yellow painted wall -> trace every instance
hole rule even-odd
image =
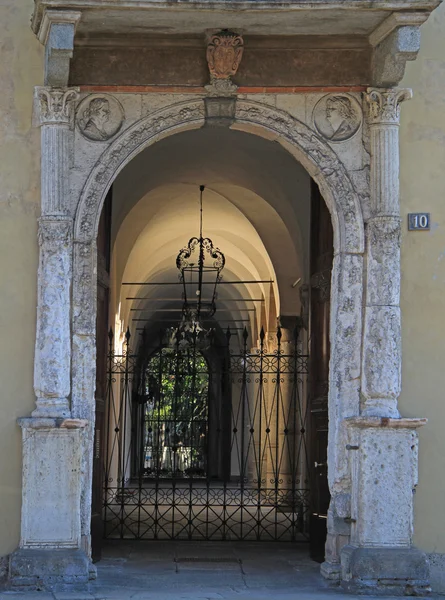
[[[39,207],[40,157],[39,131],[31,128],[33,86],[42,84],[43,60],[41,48],[30,28],[33,0],[1,0],[0,5],[0,207],[0,512],[0,557],[17,548],[19,539],[21,496],[21,436],[16,421],[17,417],[28,415],[34,404],[33,383],[33,364],[36,305],[36,277],[38,252],[36,232]]]
[[[420,416],[429,418],[429,424],[420,431],[419,485],[415,499],[415,544],[429,552],[445,552],[445,520],[443,516],[445,497],[445,5],[441,5],[422,28],[421,50],[416,61],[409,64],[402,85],[413,88],[415,98],[403,105],[401,133],[401,198],[403,223],[402,252],[402,306],[403,358],[401,410],[404,416]],[[407,232],[407,212],[430,212],[432,223],[431,232]]]
[[[431,422],[421,432],[420,483],[416,498],[416,544],[429,552],[445,552],[445,520],[441,514],[445,495],[445,369],[445,6],[441,6],[422,29],[422,49],[416,62],[409,64],[403,84],[414,88],[415,98],[403,106],[401,134],[401,185],[403,226],[402,267],[403,351],[403,388],[401,410],[405,416],[426,416]],[[21,459],[20,434],[15,418],[29,414],[34,402],[32,383],[35,323],[37,253],[36,231],[39,208],[39,131],[31,128],[32,86],[42,84],[43,53],[29,26],[33,0],[3,0],[0,4],[0,58],[0,333],[0,557],[15,549],[19,540]],[[406,213],[422,210],[432,212],[432,230],[428,233],[406,233]]]

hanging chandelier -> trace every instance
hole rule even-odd
[[[182,295],[183,301],[181,322],[172,332],[171,343],[180,347],[193,345],[202,347],[209,345],[212,331],[204,327],[203,323],[214,315],[216,310],[217,286],[221,279],[221,273],[225,265],[225,256],[220,250],[214,246],[211,239],[203,236],[203,193],[206,186],[200,185],[200,206],[199,237],[192,237],[185,247],[181,249],[176,259],[176,265],[179,272],[179,278],[182,284]]]

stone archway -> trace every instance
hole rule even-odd
[[[364,224],[359,197],[343,164],[333,150],[305,124],[286,113],[266,105],[250,101],[237,100],[234,123],[235,128],[277,141],[285,146],[306,169],[318,184],[331,212],[334,232],[335,255],[333,269],[331,367],[329,400],[330,412],[329,465],[329,480],[332,495],[349,493],[350,483],[348,460],[346,451],[347,435],[343,419],[359,415],[359,393],[357,383],[361,370],[361,340],[363,277]],[[204,99],[171,105],[137,122],[118,137],[103,154],[92,170],[83,189],[77,210],[74,226],[72,396],[72,417],[93,420],[94,365],[95,349],[95,239],[98,221],[106,193],[118,173],[143,149],[163,138],[188,129],[202,127],[205,122],[205,108]],[[84,455],[85,473],[82,484],[82,530],[86,540],[89,534],[92,436],[92,431]]]
[[[277,141],[293,154],[318,184],[332,216],[335,252],[332,277],[328,473],[332,497],[328,520],[327,560],[321,569],[325,576],[340,579],[349,589],[383,585],[424,589],[428,584],[427,559],[412,547],[412,489],[416,484],[417,460],[417,435],[415,431],[425,420],[400,418],[396,405],[400,389],[400,244],[398,127],[401,101],[410,96],[406,90],[375,90],[365,96],[371,151],[370,190],[371,203],[366,235],[359,195],[348,171],[333,149],[309,125],[274,107],[242,99],[232,101],[234,112],[224,124]],[[39,229],[40,255],[35,370],[36,409],[31,417],[19,420],[23,431],[23,491],[21,548],[10,558],[12,583],[30,585],[45,577],[54,582],[87,582],[89,574],[91,474],[92,470],[95,373],[96,250],[95,239],[104,196],[120,170],[143,149],[169,134],[204,126],[209,116],[207,98],[172,104],[136,121],[108,146],[91,169],[77,204],[77,196],[68,189],[71,125],[70,112],[78,95],[77,90],[40,88],[36,91],[41,103],[42,151],[42,216]],[[56,561],[62,550],[67,553],[65,562]],[[83,153],[82,139],[76,151]]]

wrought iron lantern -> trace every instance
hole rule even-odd
[[[215,247],[211,239],[203,236],[203,193],[206,186],[200,185],[200,222],[199,237],[192,237],[186,246],[180,250],[176,260],[176,265],[180,273],[179,277],[183,287],[182,295],[183,297],[182,316],[180,324],[173,332],[172,338],[179,346],[190,345],[207,345],[211,332],[204,327],[203,322],[213,316],[216,310],[217,286],[221,279],[221,273],[225,265],[225,257],[219,248]]]

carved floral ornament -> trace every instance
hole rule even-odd
[[[227,30],[223,30],[216,34],[212,35],[207,47],[207,60],[210,73],[212,79],[228,79],[236,74],[242,58],[244,47],[243,37],[233,32]]]
[[[391,124],[398,125],[400,117],[400,105],[404,100],[408,100],[412,98],[412,91],[409,89],[375,89],[369,88],[365,95],[365,99],[368,105],[368,118],[370,124]]]
[[[79,98],[79,92],[77,88],[53,88],[37,87],[36,91],[40,109],[40,124],[69,124],[71,120],[72,112],[74,106],[74,102]]]
[[[62,247],[69,247],[71,243],[73,235],[73,222],[71,218],[67,217],[56,217],[55,216],[48,218],[42,217],[39,219],[38,238],[39,245],[44,247],[48,250],[56,251]]]

